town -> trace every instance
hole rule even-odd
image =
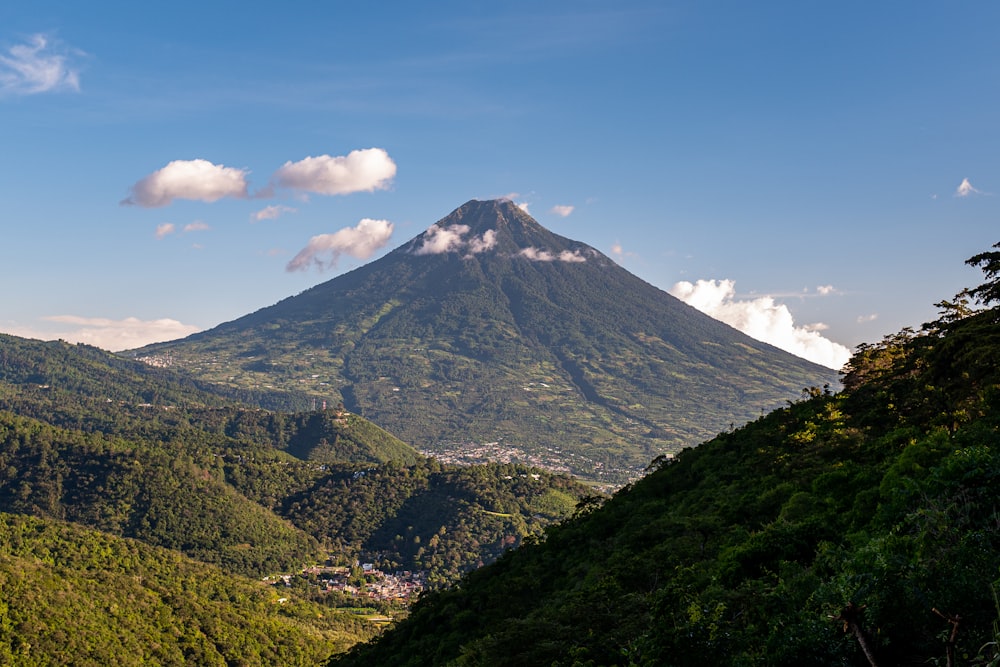
[[[270,576],[263,579],[264,583],[291,587],[295,578],[301,578],[309,585],[317,587],[323,593],[338,593],[354,598],[366,598],[371,600],[397,603],[407,605],[415,601],[426,586],[427,573],[423,571],[399,571],[392,573],[383,572],[370,563],[362,563],[356,562],[354,568],[346,566],[314,566],[306,568],[297,574],[286,574]]]

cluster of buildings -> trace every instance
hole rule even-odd
[[[272,577],[265,577],[265,581],[274,585],[292,586],[293,577],[300,576],[309,579],[324,592],[337,592],[352,597],[367,598],[371,600],[396,602],[407,604],[414,601],[427,586],[426,573],[421,571],[398,571],[394,573],[387,573],[377,569],[370,563],[358,564],[361,570],[361,576],[356,576],[356,572],[345,566],[315,566],[305,569],[298,575],[285,574]]]

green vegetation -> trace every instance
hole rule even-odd
[[[570,512],[588,488],[569,478],[519,466],[453,467],[428,460],[394,436],[339,406],[294,414],[242,406],[165,370],[122,359],[92,347],[40,342],[5,336],[0,339],[0,592],[0,664],[320,664],[332,653],[371,636],[402,611],[397,605],[320,590],[317,575],[291,577],[291,589],[260,584],[261,576],[295,573],[331,558],[345,564],[364,562],[427,572],[425,580],[439,586],[496,557]]]
[[[313,486],[285,500],[279,512],[319,539],[324,547],[334,553],[359,553],[387,570],[426,570],[432,586],[452,582],[465,572],[496,559],[502,553],[542,533],[544,527],[571,514],[576,504],[587,494],[587,488],[572,479],[521,466],[494,464],[458,468],[431,461],[406,467],[390,464],[376,468],[340,467],[323,477]]]
[[[7,665],[291,665],[314,665],[377,631],[357,613],[319,604],[291,590],[271,587],[180,556],[176,552],[64,523],[23,516],[0,515],[0,663]]]
[[[418,448],[439,453],[470,443],[500,442],[555,461],[555,465],[585,479],[618,486],[637,476],[654,456],[696,444],[725,429],[780,406],[806,386],[837,383],[836,373],[744,336],[628,273],[596,250],[549,232],[509,201],[468,202],[438,224],[468,226],[468,239],[494,233],[495,247],[479,254],[415,254],[422,237],[367,265],[255,313],[179,341],[149,346],[131,355],[164,363],[227,391],[260,391],[266,387],[332,404],[342,401],[348,410],[372,420]],[[518,253],[527,248],[571,255],[586,261],[532,261]]]
[[[811,389],[799,400],[671,459],[659,458],[648,475],[606,501],[582,502],[574,519],[549,527],[541,538],[466,576],[459,585],[423,597],[409,616],[371,645],[360,645],[330,663],[338,665],[834,665],[995,665],[999,661],[1000,587],[1000,447],[1000,252],[987,252],[969,260],[984,269],[988,282],[940,305],[942,317],[917,331],[906,331],[860,349],[846,369],[842,393]]]

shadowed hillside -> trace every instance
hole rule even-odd
[[[456,587],[423,598],[408,618],[372,644],[356,648],[330,665],[469,665],[496,666],[647,665],[997,665],[1000,648],[1000,501],[1000,252],[987,252],[968,261],[985,269],[989,282],[941,305],[941,319],[861,347],[848,366],[841,394],[814,394],[677,456],[604,503],[581,503],[576,517],[547,530],[544,539],[507,554],[495,564],[472,573]],[[988,308],[972,308],[976,298]]]

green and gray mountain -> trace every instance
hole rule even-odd
[[[305,404],[324,400],[365,416],[418,448],[437,452],[470,450],[521,451],[523,456],[593,479],[621,482],[657,457],[695,444],[800,396],[804,388],[838,382],[832,371],[755,340],[699,312],[635,276],[592,247],[549,232],[509,200],[468,201],[415,238],[377,260],[254,313],[178,341],[154,345],[134,352],[135,356],[169,364],[200,379],[236,388],[300,393]]]

